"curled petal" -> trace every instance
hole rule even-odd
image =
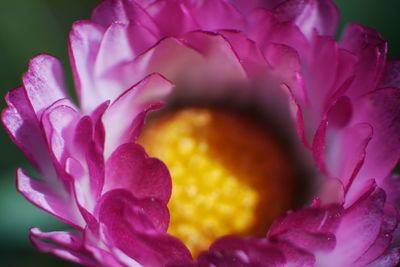
[[[94,260],[89,256],[81,252],[84,250],[82,242],[82,237],[76,234],[71,233],[67,232],[52,232],[46,233],[42,232],[37,228],[32,228],[30,231],[30,237],[31,241],[37,249],[43,252],[51,253],[59,257],[72,262],[84,265],[90,267],[94,267],[98,266]]]
[[[127,143],[122,145],[115,150],[106,163],[106,178],[103,193],[116,188],[123,188],[130,191],[136,198],[155,198],[167,203],[170,197],[172,188],[172,184],[168,169],[166,167],[160,160],[148,157],[143,148],[139,145],[131,143]]]
[[[32,203],[38,207],[51,214],[64,222],[77,228],[83,228],[83,221],[75,205],[71,205],[71,199],[65,196],[65,192],[60,192],[60,189],[49,184],[32,178],[26,175],[22,169],[17,170],[17,187],[18,191],[22,194]]]
[[[136,140],[143,126],[145,115],[151,110],[159,108],[161,104],[161,99],[165,98],[171,90],[172,86],[171,82],[170,82],[158,74],[153,74],[148,76],[139,83],[131,88],[121,95],[115,101],[106,111],[102,119],[104,126],[107,130],[107,133],[105,143],[105,153],[106,157],[121,144]],[[114,121],[118,121],[120,122],[117,126]],[[125,116],[129,113],[129,117]]]
[[[146,200],[140,200],[135,198],[127,190],[112,190],[105,194],[98,204],[97,210],[99,221],[104,227],[103,231],[106,238],[105,241],[111,249],[117,248],[134,260],[146,266],[164,266],[170,264],[174,264],[178,265],[190,262],[191,258],[190,254],[186,247],[178,240],[157,229],[159,222],[165,221],[165,212],[167,210],[165,205],[152,199]]]

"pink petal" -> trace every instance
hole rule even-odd
[[[260,75],[261,72],[265,72],[268,66],[268,64],[259,50],[256,43],[248,38],[243,32],[224,30],[217,32],[226,38],[237,54],[240,59],[240,62],[243,66],[246,72],[250,77]]]
[[[329,232],[334,233],[339,226],[341,217],[343,212],[343,208],[337,204],[332,204],[324,206],[313,208],[305,208],[295,212],[287,215],[281,218],[276,220],[270,228],[268,233],[268,237],[272,237],[283,232],[294,229],[296,230],[300,230],[317,233],[320,232]]]
[[[286,260],[283,254],[269,242],[265,239],[251,238],[242,238],[234,236],[226,236],[215,241],[207,252],[201,254],[198,259],[200,266],[210,266],[210,264],[216,264],[216,266],[261,266],[265,265],[272,266],[284,266]]]
[[[328,132],[326,136],[326,160],[325,162],[328,173],[333,177],[338,177],[344,185],[347,191],[364,162],[366,154],[366,148],[370,141],[372,136],[372,129],[370,125],[366,124],[358,124],[342,130],[328,129]]]
[[[333,204],[337,203],[338,204],[343,204],[345,199],[345,196],[344,187],[342,183],[339,179],[331,178],[322,181],[322,182],[318,196],[319,196],[319,200],[321,205]]]
[[[358,60],[355,72],[355,78],[348,92],[348,94],[351,98],[360,96],[375,89],[376,88],[383,73],[386,59],[387,44],[375,30],[356,24],[349,24],[345,30],[340,45],[351,52],[358,56]]]
[[[359,259],[355,263],[355,265],[360,266],[365,266],[369,263],[372,262],[385,253],[392,244],[392,237],[391,233],[394,231],[397,226],[397,222],[398,212],[394,208],[389,205],[386,205],[384,211],[383,221],[381,229],[377,239]]]
[[[8,107],[2,111],[2,121],[9,135],[13,141],[24,153],[35,166],[43,176],[47,178],[55,176],[55,169],[53,168],[47,146],[44,139],[42,130],[40,128],[38,120],[35,115],[33,109],[28,100],[23,87],[19,87],[6,94],[6,100]]]
[[[274,235],[274,239],[284,240],[288,241],[293,244],[296,244],[296,246],[307,251],[311,251],[316,252],[320,251],[327,252],[331,251],[335,248],[336,244],[336,239],[334,234],[330,233],[315,233],[307,231],[295,229],[292,229],[285,231],[278,234]]]
[[[105,226],[106,242],[112,248],[117,248],[136,261],[146,266],[164,266],[172,263],[177,265],[190,262],[191,258],[190,253],[180,241],[157,230],[159,223],[165,220],[165,212],[167,209],[165,205],[152,199],[144,200],[137,199],[126,190],[113,190],[103,195],[102,199],[98,204],[98,213],[99,221]]]
[[[88,168],[89,182],[90,190],[92,201],[96,201],[100,196],[103,188],[105,176],[105,166],[103,154],[93,142],[91,142],[88,147],[86,154],[86,160]]]
[[[98,247],[97,244],[93,245],[84,244],[86,245],[86,249],[91,253],[96,260],[104,266],[117,267],[124,267],[129,266],[136,267],[140,267],[142,266],[137,264],[139,263],[133,264],[132,262],[128,262],[132,265],[130,265],[123,260],[118,260],[119,256],[117,252],[115,251],[109,252],[103,249]],[[130,257],[129,260],[133,261]]]
[[[39,208],[56,217],[62,221],[74,227],[79,228],[83,228],[83,221],[76,206],[74,204],[73,200],[67,196],[63,196],[66,192],[61,192],[47,183],[42,182],[34,179],[26,175],[22,169],[18,169],[17,174],[17,188],[20,193],[24,195],[24,197]]]
[[[153,158],[149,158],[142,147],[136,144],[128,143],[120,146],[115,150],[106,163],[106,178],[103,192],[118,188],[123,188],[130,191],[136,198],[155,198],[160,200],[164,203],[167,203],[171,194],[172,187],[170,175],[167,168],[160,160]]]
[[[200,28],[190,12],[187,6],[182,1],[178,0],[159,0],[154,2],[145,9],[153,19],[159,28],[160,32],[163,37],[172,36],[178,37],[184,33]]]
[[[240,0],[227,0],[231,3],[243,14],[247,15],[250,11],[256,8],[266,8],[270,10],[274,8],[278,5],[287,0],[267,0],[269,1],[261,0],[248,0],[244,1]]]
[[[23,75],[23,82],[27,96],[38,118],[40,118],[42,112],[56,101],[65,97],[65,91],[62,67],[58,59],[48,55],[42,54],[31,59],[28,72]]]
[[[79,236],[68,232],[56,232],[44,233],[34,227],[31,231],[30,239],[36,248],[43,252],[51,253],[59,257],[69,261],[87,266],[91,266],[95,267],[99,265],[90,257],[91,256],[86,255]]]
[[[102,120],[107,133],[105,143],[105,154],[107,158],[111,152],[121,144],[134,141],[139,135],[143,125],[145,116],[148,111],[159,108],[159,101],[165,97],[170,91],[172,84],[167,80],[158,74],[154,74],[147,77],[118,97],[105,113]],[[115,121],[120,121],[116,126]],[[129,113],[129,117],[125,116]]]
[[[150,47],[156,43],[158,39],[144,27],[140,25],[132,23],[124,24],[120,22],[114,22],[106,31],[100,45],[94,68],[94,74],[96,78],[96,89],[103,100],[114,100],[133,84],[129,84],[126,88],[124,83],[118,82],[112,74],[113,69],[118,69],[120,65],[126,64],[130,62],[137,56],[145,51]]]
[[[130,43],[129,39],[129,35],[128,28],[130,24],[126,24],[119,22],[113,22],[105,31],[98,50],[94,66],[95,72],[99,76],[105,72],[110,68],[113,68],[117,65],[134,59],[135,55]],[[109,93],[113,93],[118,96],[118,92],[112,92],[114,90],[109,90],[110,92],[104,92],[103,94]],[[140,35],[135,38],[140,38],[143,36]],[[105,101],[107,98],[103,97]]]
[[[78,112],[76,110],[69,106],[62,104],[53,108],[47,109],[43,115],[42,122],[46,135],[50,148],[51,153],[54,157],[60,166],[64,166],[66,158],[70,156],[70,152],[67,144],[69,137],[72,137],[72,133],[75,123],[79,116]]]
[[[397,265],[400,261],[400,253],[399,249],[392,249],[377,259],[373,262],[366,266],[369,267],[393,267]]]
[[[104,101],[99,94],[96,89],[93,73],[93,69],[97,54],[100,47],[100,43],[103,37],[104,29],[99,25],[93,22],[87,21],[81,21],[74,24],[69,39],[69,48],[71,64],[73,71],[75,83],[77,88],[78,94],[83,111],[88,112],[92,110],[99,104]]]
[[[105,0],[98,4],[96,8],[93,11],[92,16],[92,20],[101,25],[105,28],[109,27],[112,23],[117,22],[127,23],[132,22],[135,24],[139,24],[144,27],[157,36],[159,36],[158,29],[154,21],[143,8],[145,6],[139,4],[139,1],[125,0]],[[137,40],[135,41],[141,42],[141,40]]]
[[[309,56],[308,52],[309,48],[309,43],[304,35],[298,27],[291,22],[280,22],[273,13],[263,9],[255,9],[248,18],[248,28],[246,31],[250,38],[256,41],[262,51],[271,44],[283,44],[293,48],[300,54],[304,54],[305,59]]]
[[[80,232],[75,233],[69,232],[42,232],[40,229],[36,228],[31,228],[30,231],[31,235],[37,238],[41,239],[45,239],[52,242],[73,250],[83,250],[83,243],[82,236]]]
[[[240,60],[230,44],[221,35],[204,32],[200,31],[195,31],[197,32],[192,32],[185,35],[189,44],[198,51],[200,51],[206,58],[206,64],[207,68],[217,68],[218,72],[218,75],[224,77],[224,79],[232,79],[237,80],[236,76],[237,77],[245,77],[245,74],[242,65],[240,64]],[[209,71],[209,75],[213,75],[213,72]],[[211,77],[215,79],[222,77]]]
[[[393,174],[385,178],[382,184],[382,188],[383,188],[387,196],[387,202],[392,204],[399,209],[400,205],[400,176],[397,174]]]
[[[335,34],[339,18],[338,11],[332,0],[288,0],[277,6],[274,10],[281,21],[292,21],[297,24],[305,35],[310,39],[315,29],[322,35],[328,35],[332,36]]]
[[[282,252],[286,259],[287,265],[290,266],[306,267],[315,265],[316,260],[315,256],[311,253],[296,246],[296,245],[284,240],[274,241],[274,246]]]
[[[105,112],[108,108],[110,104],[110,101],[106,101],[100,105],[92,112],[91,117],[94,124],[94,141],[99,148],[104,151],[105,135],[105,129],[102,120],[102,118]]]
[[[244,18],[238,11],[236,8],[226,1],[218,1],[202,0],[200,1],[191,1],[191,5],[189,6],[192,16],[194,16],[195,20],[199,25],[199,29],[212,31],[218,29],[225,29],[244,30],[245,27]]]
[[[321,256],[319,259],[320,264],[324,266],[350,266],[376,242],[380,231],[383,220],[383,207],[385,199],[385,193],[381,189],[371,186],[369,190],[355,202],[352,206],[348,208],[343,216],[341,223],[336,232],[337,245],[334,251],[326,255]]]
[[[357,108],[359,109],[357,120],[362,121],[368,121],[372,126],[374,131],[374,135],[370,143],[367,148],[365,163],[359,174],[361,177],[372,178],[376,179],[379,185],[385,177],[387,177],[396,165],[400,157],[400,139],[396,137],[400,127],[400,91],[397,89],[382,89],[365,96],[361,103]]]
[[[392,87],[399,88],[400,88],[400,60],[389,60],[386,64],[385,69],[383,76],[380,81],[378,88]]]
[[[198,71],[198,66],[203,66],[204,58],[200,53],[181,41],[173,38],[167,38],[161,40],[155,45],[131,62],[109,71],[106,75],[111,80],[118,81],[119,88],[127,89],[140,82],[145,77],[151,74],[158,73],[174,81],[186,79],[191,76],[194,68]]]

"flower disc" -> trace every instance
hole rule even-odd
[[[248,117],[230,112],[204,108],[186,108],[150,121],[143,133],[139,141],[151,156],[159,158],[165,162],[171,173],[173,185],[172,197],[168,205],[171,216],[168,232],[184,241],[195,256],[206,248],[217,238],[224,235],[233,234],[245,236],[253,235],[264,236],[271,222],[285,211],[292,207],[294,170],[289,158],[276,139],[261,125]]]

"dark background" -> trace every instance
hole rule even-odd
[[[28,59],[39,53],[49,53],[61,59],[65,67],[67,77],[71,77],[67,55],[67,37],[73,21],[88,18],[91,10],[96,4],[97,0],[0,0],[0,92],[2,96],[9,90],[19,85],[21,74],[26,71]],[[0,266],[44,266],[73,266],[52,256],[36,252],[31,246],[28,239],[28,229],[33,226],[46,230],[61,230],[65,227],[50,216],[35,208],[16,192],[15,187],[14,174],[16,167],[28,165],[22,155],[10,141],[1,127],[0,130]],[[400,4],[400,0],[335,0],[341,13],[341,19],[340,30],[346,23],[355,22],[378,29],[389,44],[389,58],[400,57],[400,41],[398,15]],[[1,109],[5,106],[5,101],[1,100]]]

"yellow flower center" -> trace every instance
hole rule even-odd
[[[170,224],[168,232],[182,240],[195,256],[210,245],[218,237],[229,234],[248,236],[253,235],[264,236],[271,222],[285,211],[293,206],[293,168],[286,154],[273,136],[257,123],[247,117],[230,112],[201,108],[186,108],[150,121],[146,127],[139,141],[151,156],[162,159],[170,170],[173,186],[171,199],[168,205],[170,212]]]

